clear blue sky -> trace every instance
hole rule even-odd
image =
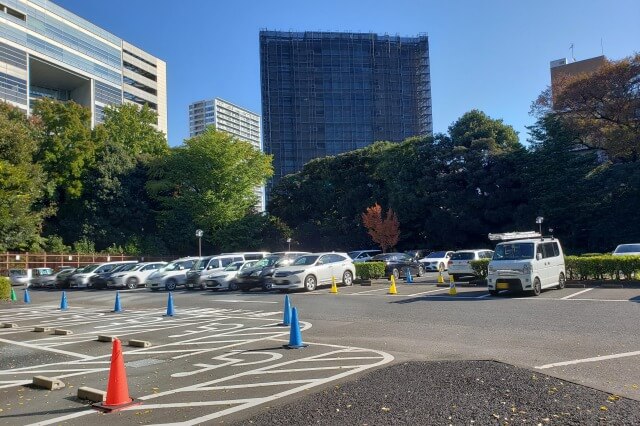
[[[62,6],[167,62],[168,88],[169,143],[178,146],[188,135],[188,104],[196,100],[219,97],[259,113],[261,109],[258,32],[262,27],[274,30],[330,30],[397,34],[409,36],[428,32],[430,46],[434,131],[442,132],[466,111],[476,108],[515,127],[523,143],[526,139],[526,127],[534,120],[528,115],[530,104],[549,83],[549,61],[570,56],[569,45],[574,43],[576,60],[601,55],[601,38],[605,55],[614,60],[640,52],[640,2],[636,0],[547,0],[525,1],[503,0],[431,1],[409,0],[379,1],[323,0],[319,1],[239,0],[171,0],[55,0]]]

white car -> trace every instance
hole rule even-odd
[[[341,283],[346,286],[352,286],[355,273],[355,267],[351,258],[345,253],[332,253],[321,253],[309,254],[298,257],[290,266],[277,268],[273,276],[273,288],[280,290],[298,289],[302,288],[306,291],[313,291],[320,285],[332,284],[332,278],[335,278],[336,283]]]
[[[126,270],[122,270],[111,275],[107,282],[107,288],[123,288],[134,289],[140,286],[145,286],[147,279],[150,275],[166,265],[166,262],[148,262],[134,265],[133,268]]]
[[[493,257],[488,266],[488,276],[487,280],[489,293],[496,296],[501,290],[522,291],[529,291],[536,296],[540,295],[542,289],[554,287],[561,289],[565,287],[566,275],[563,250],[558,240],[551,238],[537,238],[533,239],[524,239],[499,243],[496,247]]]
[[[222,270],[212,274],[206,277],[204,282],[207,289],[215,290],[226,289],[230,291],[234,291],[238,289],[238,286],[235,280],[238,273],[243,270],[252,267],[258,260],[253,260],[251,261],[238,261],[232,263]]]
[[[471,261],[483,259],[491,259],[493,255],[493,251],[489,250],[461,250],[453,253],[448,263],[448,273],[455,281],[464,276],[475,277],[476,275],[471,266]]]
[[[73,276],[70,280],[70,288],[88,288],[91,278],[96,275],[107,273],[118,266],[129,263],[137,263],[137,261],[120,261],[116,262],[107,262],[99,264],[94,264],[86,266],[82,271],[75,274]]]
[[[182,286],[186,284],[186,275],[189,270],[200,257],[188,257],[175,260],[154,272],[147,278],[146,287],[155,291],[163,289],[170,291],[175,290],[178,286]]]
[[[32,277],[32,269],[10,269],[9,274],[9,278],[12,286],[28,285]]]
[[[622,244],[617,246],[612,255],[617,256],[640,256],[640,244]]]
[[[419,260],[423,265],[425,270],[438,271],[442,272],[448,269],[448,263],[453,253],[452,251],[436,251],[438,252],[433,252]]]

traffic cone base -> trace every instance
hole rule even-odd
[[[283,345],[284,348],[289,349],[300,349],[308,347],[308,345],[303,343],[298,319],[297,308],[293,307],[291,315],[291,322],[290,337],[288,345]]]
[[[454,296],[457,295],[457,291],[455,285],[456,284],[452,281],[448,292],[450,296]]]
[[[122,353],[121,343],[119,339],[114,338],[109,373],[105,401],[91,405],[95,408],[108,413],[120,410],[135,405],[141,404],[141,401],[137,401],[131,398],[129,394],[125,365]]]
[[[290,326],[291,322],[291,309],[290,300],[288,295],[285,295],[283,314],[283,319],[282,323],[278,324],[281,326]]]

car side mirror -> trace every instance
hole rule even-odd
[[[536,259],[539,261],[542,260],[542,253],[537,253],[536,255]]]

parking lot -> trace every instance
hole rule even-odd
[[[75,397],[79,385],[105,390],[112,344],[95,341],[98,335],[118,336],[125,346],[129,338],[147,340],[153,345],[147,348],[123,347],[131,396],[144,403],[108,417],[113,424],[183,422],[191,424],[241,421],[272,406],[285,403],[393,362],[493,359],[640,401],[640,372],[637,368],[640,350],[637,326],[640,315],[640,289],[572,288],[545,291],[538,297],[505,293],[492,298],[484,287],[458,287],[456,296],[449,296],[449,287],[436,287],[437,274],[429,274],[412,284],[397,282],[398,295],[388,295],[389,282],[376,280],[372,286],[339,287],[338,294],[331,294],[326,286],[310,293],[294,292],[289,295],[299,312],[303,339],[310,347],[300,350],[283,350],[290,329],[281,326],[283,294],[275,292],[222,292],[178,290],[174,294],[176,316],[165,318],[167,293],[141,289],[120,292],[124,313],[112,313],[115,291],[67,291],[68,311],[59,311],[60,291],[31,291],[32,304],[17,303],[0,305],[0,323],[15,323],[18,328],[0,328],[0,389],[3,424],[86,424],[97,412]],[[63,390],[49,391],[28,387],[34,375],[58,377],[68,385]],[[68,329],[74,334],[62,336],[32,331],[35,326]]]

